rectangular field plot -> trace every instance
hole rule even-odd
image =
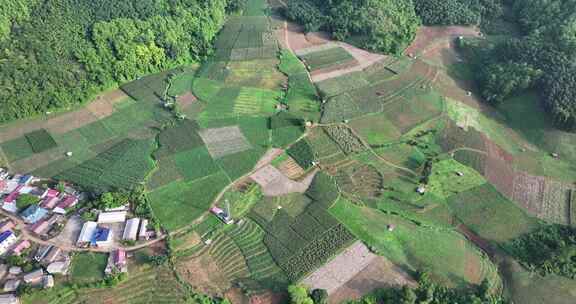
[[[432,92],[424,95],[419,95],[386,105],[384,111],[388,119],[402,132],[406,132],[420,124],[441,114],[443,105],[443,100],[442,96]]]
[[[230,126],[232,127],[227,127],[207,129],[202,129],[199,133],[206,145],[211,156],[215,159],[228,155],[244,151],[251,149],[251,145],[242,133],[238,126]]]
[[[349,125],[370,145],[381,145],[398,139],[401,135],[400,131],[396,127],[386,116],[385,114],[379,114],[375,115],[371,115],[352,120]]]
[[[55,141],[49,133],[44,129],[41,129],[28,133],[24,135],[26,139],[30,145],[34,153],[39,153],[56,147],[57,145]]]
[[[256,115],[267,116],[272,115],[275,111],[275,105],[277,104],[281,94],[281,92],[262,89],[242,87],[235,101],[234,108],[234,112],[239,115],[249,115],[258,116]]]
[[[169,127],[161,132],[158,136],[158,139],[160,147],[155,151],[154,156],[159,159],[180,152],[192,149],[204,145],[202,138],[197,134],[199,127],[196,122],[188,120],[183,120],[173,127]]]
[[[1,143],[2,150],[8,161],[12,162],[17,160],[26,158],[33,155],[34,151],[26,138],[24,136]]]
[[[174,155],[175,164],[179,173],[187,180],[193,180],[216,173],[219,169],[211,157],[205,146],[199,147],[190,150],[181,152]]]
[[[501,194],[492,186],[492,185],[486,184],[461,193],[448,199],[450,208],[458,218],[465,225],[481,237],[491,241],[502,243],[513,239],[538,227],[537,220],[529,216]]]
[[[155,190],[148,194],[153,211],[160,221],[161,224],[169,230],[173,230],[187,225],[207,211],[216,195],[230,182],[224,173],[217,173],[208,177],[195,181],[190,182],[176,181]]]
[[[320,92],[324,98],[329,98],[340,94],[349,91],[362,88],[370,85],[370,82],[365,79],[363,72],[354,72],[349,74],[334,78],[326,80],[316,83]]]
[[[310,71],[314,71],[344,64],[356,61],[353,56],[349,53],[343,48],[339,47],[336,47],[325,50],[323,50],[302,55],[300,57]]]

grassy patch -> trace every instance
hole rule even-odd
[[[106,254],[98,253],[91,253],[79,253],[75,254],[72,260],[71,271],[71,280],[78,283],[87,283],[96,281],[100,280],[104,278],[104,272],[107,262],[108,257]]]
[[[258,161],[265,151],[263,149],[256,148],[252,149],[225,156],[218,159],[217,162],[223,169],[231,180],[234,180],[246,174],[252,170]]]
[[[197,131],[199,127],[196,122],[188,120],[179,121],[174,127],[168,127],[159,134],[158,139],[160,147],[154,154],[155,158],[161,158],[198,147],[204,145],[202,138],[198,135]]]
[[[355,61],[354,57],[343,48],[339,47],[336,47],[325,50],[314,52],[301,56],[300,56],[303,61],[310,70],[313,71],[331,67],[350,62]]]
[[[495,242],[502,243],[517,237],[538,227],[538,221],[534,218],[529,217],[526,213],[499,193],[494,187],[488,184],[484,184],[449,198],[448,200],[450,208],[461,221],[473,231],[481,237]]]
[[[356,235],[379,254],[386,256],[395,263],[414,270],[419,269],[428,269],[431,273],[433,278],[449,286],[459,286],[463,287],[470,283],[478,284],[484,277],[493,277],[496,267],[489,267],[490,263],[488,259],[462,236],[453,231],[437,229],[418,225],[401,217],[387,214],[370,208],[357,206],[341,198],[329,211]],[[467,271],[468,266],[477,270],[481,273],[474,273],[473,279]],[[391,232],[387,230],[388,225],[394,225],[395,229]]]
[[[34,152],[31,146],[26,138],[24,136],[1,143],[1,147],[6,157],[9,162],[14,161],[32,156]]]
[[[446,198],[459,193],[476,187],[486,183],[485,179],[476,171],[452,159],[447,159],[434,164],[431,175],[430,175],[428,187],[430,192],[442,198]],[[458,172],[463,175],[459,177]]]
[[[213,160],[205,146],[201,146],[191,150],[181,152],[174,155],[175,164],[179,173],[187,180],[193,180],[216,173],[219,169],[215,162]]]
[[[30,145],[34,153],[40,153],[50,149],[55,148],[57,144],[51,135],[45,129],[41,129],[26,134],[24,135],[26,139]]]
[[[157,189],[148,194],[154,214],[157,216],[163,226],[170,231],[187,225],[207,211],[216,195],[230,182],[224,173],[220,172],[213,175],[197,180],[189,182],[179,181],[173,182]]]
[[[377,114],[375,115],[370,115],[355,119],[350,122],[350,126],[367,142],[371,145],[381,145],[398,139],[401,135],[398,129],[387,118],[385,114]]]

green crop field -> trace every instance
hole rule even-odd
[[[340,65],[348,63],[355,62],[354,57],[343,48],[339,47],[330,48],[330,49],[309,53],[300,57],[310,70],[313,71],[323,69]]]

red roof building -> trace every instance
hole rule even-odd
[[[13,229],[15,226],[15,224],[10,220],[8,220],[1,223],[0,224],[0,233],[5,231]]]
[[[57,197],[46,196],[42,201],[41,203],[41,207],[48,209],[51,209],[55,207],[59,202],[59,198]]]
[[[29,226],[29,229],[33,232],[39,235],[43,234],[44,232],[48,230],[49,226],[50,226],[48,221],[44,220],[41,220]]]
[[[14,255],[21,255],[24,250],[30,247],[31,247],[31,245],[30,241],[26,240],[21,240],[21,241],[17,243],[17,244],[13,249],[12,251]]]
[[[12,203],[16,201],[20,194],[20,189],[24,186],[22,185],[18,185],[13,191],[4,198],[4,202],[7,203]]]

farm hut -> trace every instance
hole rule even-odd
[[[40,206],[47,209],[53,209],[59,202],[60,201],[58,197],[53,197],[47,196],[41,201]]]
[[[45,263],[52,263],[57,260],[61,257],[62,251],[59,247],[53,247],[47,255],[43,258],[42,262]]]
[[[4,292],[11,292],[16,290],[21,283],[21,280],[17,279],[13,279],[15,280],[7,280],[4,285]]]
[[[18,275],[22,273],[22,268],[18,266],[13,266],[9,268],[9,274],[14,275]]]
[[[17,244],[12,250],[12,254],[18,256],[20,256],[23,252],[25,250],[31,247],[31,244],[29,240],[22,240],[17,243]]]
[[[47,272],[51,274],[65,274],[68,272],[70,264],[70,260],[68,258],[67,260],[54,262],[48,265],[47,268]]]
[[[416,190],[417,193],[421,194],[425,194],[426,192],[426,188],[423,186],[419,186]]]
[[[97,223],[96,222],[88,221],[83,224],[80,234],[76,242],[78,246],[82,246],[86,245],[90,243],[92,239],[92,237],[97,227]]]
[[[29,284],[38,282],[43,279],[44,273],[44,272],[41,267],[38,269],[33,271],[26,274],[23,278],[24,282]]]
[[[120,211],[116,212],[103,212],[98,215],[98,223],[116,223],[125,222],[127,212],[125,211]]]
[[[123,240],[136,240],[137,237],[140,220],[139,218],[133,218],[126,221],[126,222],[123,234]]]
[[[0,234],[0,255],[5,253],[17,240],[16,235],[10,230],[8,230],[1,233]]]
[[[24,220],[26,223],[33,224],[39,221],[48,214],[48,210],[41,207],[36,204],[30,206],[23,211],[20,215]]]
[[[44,275],[42,279],[42,285],[44,289],[46,289],[54,287],[54,279],[52,275]]]
[[[50,227],[50,223],[47,221],[43,219],[29,226],[29,228],[32,232],[36,234],[41,235],[47,231]]]
[[[15,224],[10,220],[6,220],[0,224],[0,232],[2,232],[10,230],[14,228],[15,226]]]
[[[18,304],[20,303],[19,298],[12,294],[3,294],[1,295],[0,296],[0,304]]]
[[[390,232],[394,231],[396,227],[395,226],[394,224],[388,224],[387,226],[387,230]]]
[[[140,240],[148,240],[147,232],[148,220],[146,219],[142,219],[140,223],[139,233],[138,238]]]
[[[101,227],[97,227],[92,237],[91,241],[91,245],[97,247],[101,247],[108,246],[111,244],[112,240],[112,233],[110,229],[109,228]]]
[[[74,206],[78,203],[78,199],[76,196],[72,195],[68,195],[58,203],[54,210],[55,213],[64,214],[66,214],[66,209]]]

